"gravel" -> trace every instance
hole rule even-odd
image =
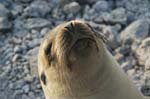
[[[98,31],[102,32],[106,36],[108,40],[108,49],[110,49],[115,58],[125,72],[131,79],[136,87],[144,94],[142,95],[150,96],[150,63],[149,65],[150,57],[150,5],[150,0],[12,0],[0,0],[0,69],[0,99],[45,99],[44,94],[41,87],[37,71],[37,57],[39,46],[45,34],[54,27],[62,22],[67,21],[74,19],[79,19],[87,21],[92,26]]]

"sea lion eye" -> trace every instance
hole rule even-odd
[[[47,57],[49,64],[50,62],[52,58],[51,59],[52,55],[51,57],[51,51],[52,43],[48,44],[48,45],[45,50],[45,54]]]
[[[48,45],[45,50],[45,54],[47,55],[51,53],[51,49],[52,45],[51,43],[49,44]]]

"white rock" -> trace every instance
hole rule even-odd
[[[138,61],[141,65],[145,65],[145,63],[148,58],[150,54],[150,37],[149,37],[145,39],[144,39],[141,44],[136,50],[136,56],[138,60]]]
[[[121,32],[120,37],[123,43],[127,42],[128,39],[133,39],[135,41],[140,41],[144,39],[148,36],[149,30],[149,22],[145,19],[142,19],[138,20],[132,23]]]

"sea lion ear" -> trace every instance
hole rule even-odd
[[[103,33],[96,31],[90,24],[86,23],[85,23],[93,32],[95,35],[97,37],[103,41],[105,43],[109,42],[108,41],[108,40]]]

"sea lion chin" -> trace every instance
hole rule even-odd
[[[48,32],[40,46],[38,58],[38,67],[39,75],[42,86],[46,99],[145,99],[142,95],[134,86],[126,76],[120,68],[118,64],[114,59],[107,49],[105,45],[106,38],[102,35],[94,30],[90,25],[83,21],[74,20],[59,25],[55,28],[49,32]]]

